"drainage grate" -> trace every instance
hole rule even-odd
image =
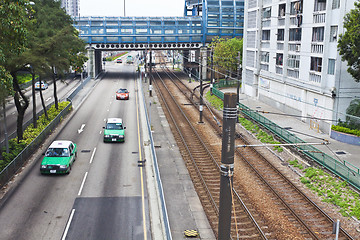
[[[292,129],[292,127],[285,127],[282,129],[288,130]]]
[[[85,153],[90,152],[92,151],[90,150],[81,150],[81,152]]]
[[[334,153],[336,153],[336,154],[340,155],[344,155],[347,154],[343,151],[338,151]]]
[[[138,152],[132,152],[132,154],[138,154]]]

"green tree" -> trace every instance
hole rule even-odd
[[[214,65],[218,67],[220,72],[222,72],[228,75],[235,75],[239,69],[240,65],[242,62],[242,58],[243,40],[236,38],[229,39],[219,38],[215,38],[210,45],[210,47],[213,51],[213,57]],[[239,56],[240,53],[240,58]]]
[[[25,48],[27,32],[28,17],[28,13],[32,11],[31,7],[27,1],[23,0],[16,1],[6,0],[0,0],[0,104],[4,103],[5,98],[11,93],[12,87],[11,76],[7,68],[4,66],[9,56],[16,55],[20,54]]]
[[[37,0],[35,6],[37,23],[36,26],[37,31],[36,34],[38,41],[34,47],[37,53],[41,55],[45,60],[46,64],[43,68],[49,77],[53,78],[55,106],[57,110],[58,108],[57,85],[56,84],[57,79],[69,71],[70,67],[78,67],[78,64],[82,66],[87,59],[83,53],[85,50],[85,42],[78,37],[78,31],[74,28],[72,19],[60,6],[60,2],[51,0]]]
[[[347,61],[348,66],[347,70],[355,80],[356,82],[360,82],[360,2],[354,2],[355,8],[350,10],[350,12],[345,15],[344,20],[344,27],[347,31],[343,34],[340,34],[338,42],[338,46],[339,54],[341,55],[342,61]]]
[[[15,74],[22,66],[10,60],[20,55],[25,49],[27,41],[28,28],[31,22],[32,10],[31,6],[28,1],[24,0],[13,1],[9,0],[0,0],[0,79],[1,83],[0,85],[5,87],[1,91],[0,101],[4,104],[5,98],[10,93],[13,88],[14,94],[15,105],[18,111],[17,127],[18,127],[17,133],[20,138],[22,138],[22,125],[23,115],[28,105],[28,100],[21,90]]]

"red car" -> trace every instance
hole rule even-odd
[[[128,100],[129,98],[129,91],[126,89],[123,88],[119,89],[116,93],[116,99],[119,100]]]

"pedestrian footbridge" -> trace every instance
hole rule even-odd
[[[164,49],[179,50],[200,49],[210,43],[214,37],[231,38],[238,37],[243,38],[244,8],[244,0],[185,0],[184,17],[82,17],[76,18],[74,26],[78,29],[80,37],[86,42],[94,57],[96,64],[101,69],[101,56],[97,56],[99,51],[122,50],[159,50]]]

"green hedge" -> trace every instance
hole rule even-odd
[[[70,103],[66,101],[64,102],[60,102],[59,105],[58,110],[55,109],[55,105],[51,106],[48,112],[48,120],[45,116],[45,114],[41,115],[37,121],[37,128],[34,128],[32,124],[28,126],[25,130],[23,134],[23,139],[18,142],[16,138],[9,140],[9,153],[5,153],[7,152],[4,146],[1,153],[0,166],[0,171],[2,171],[18,154],[38,136],[55,117]]]
[[[113,61],[118,58],[128,53],[129,52],[124,52],[120,53],[115,55],[116,56],[111,56],[106,58],[106,61]]]
[[[335,131],[341,132],[354,135],[360,137],[360,130],[358,129],[352,129],[345,127],[336,125],[332,125],[331,129]]]

